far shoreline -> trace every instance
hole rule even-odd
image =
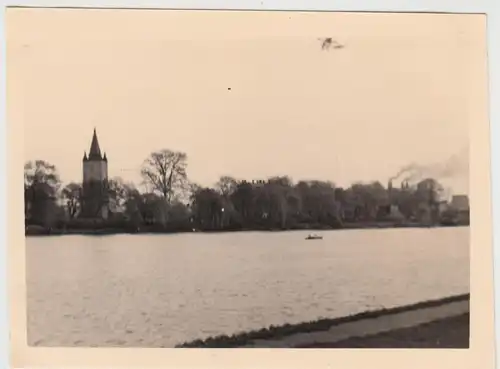
[[[470,227],[470,224],[441,224],[431,225],[415,223],[400,224],[371,222],[369,223],[348,223],[341,227],[336,228],[318,227],[298,227],[290,229],[272,229],[263,227],[230,229],[231,228],[210,230],[176,229],[168,229],[153,227],[139,227],[136,229],[106,228],[94,229],[73,229],[47,228],[39,226],[29,226],[25,227],[25,237],[33,237],[65,236],[70,235],[93,236],[128,235],[170,235],[186,233],[205,234],[217,234],[249,232],[265,232],[276,233],[305,231],[318,232],[354,230],[365,230],[396,229],[437,228],[464,227]]]

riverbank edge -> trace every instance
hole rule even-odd
[[[443,318],[432,320],[426,323],[420,324],[414,326],[394,329],[377,333],[364,335],[360,336],[354,335],[346,339],[334,340],[327,342],[318,342],[294,346],[295,349],[332,349],[336,348],[345,349],[361,349],[365,348],[372,349],[470,349],[470,312]]]
[[[117,235],[124,234],[130,235],[145,234],[160,234],[165,235],[187,233],[200,233],[207,234],[226,233],[249,232],[270,232],[274,233],[296,231],[328,231],[351,230],[385,229],[400,228],[439,228],[462,227],[469,227],[469,224],[443,225],[434,225],[432,226],[420,224],[389,224],[379,223],[361,224],[351,223],[339,228],[330,228],[308,227],[288,229],[253,228],[237,229],[205,230],[199,230],[193,231],[192,229],[170,230],[145,228],[134,230],[128,230],[111,228],[97,229],[56,229],[34,228],[26,227],[25,232],[25,237],[40,237],[74,235],[99,236]]]
[[[295,324],[287,324],[276,326],[272,325],[263,329],[246,332],[242,332],[231,335],[222,335],[195,340],[179,344],[174,347],[179,348],[236,348],[248,345],[257,340],[276,340],[294,334],[328,331],[332,327],[347,323],[350,323],[366,319],[370,319],[422,309],[436,307],[455,302],[466,301],[470,301],[470,293],[465,294],[455,295],[439,299],[428,300],[408,305],[367,311],[342,317],[334,318],[322,318],[317,320]]]

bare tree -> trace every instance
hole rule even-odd
[[[182,152],[177,152],[165,149],[151,153],[144,162],[141,170],[141,174],[145,182],[150,185],[154,191],[159,193],[163,196],[165,200],[170,201],[176,191],[185,190],[187,185],[187,176],[186,172],[187,164],[187,155]]]
[[[109,200],[112,205],[113,211],[121,211],[125,209],[125,205],[132,193],[135,189],[133,184],[129,184],[124,182],[122,178],[118,177],[113,178],[109,179],[107,188]]]
[[[219,192],[222,195],[226,197],[231,195],[236,189],[238,184],[237,180],[229,176],[222,176],[216,184],[216,188]]]

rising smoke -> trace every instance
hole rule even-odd
[[[402,168],[392,177],[390,178],[390,182],[400,179],[404,182],[406,182],[411,185],[426,178],[432,178],[439,180],[454,178],[458,177],[467,176],[469,171],[469,149],[467,145],[457,153],[453,155],[443,162],[429,165],[424,165],[413,163]]]

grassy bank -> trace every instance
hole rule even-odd
[[[272,326],[255,331],[239,333],[232,335],[223,335],[214,337],[210,337],[204,340],[197,340],[181,344],[175,347],[186,348],[232,348],[244,346],[255,340],[264,339],[278,339],[292,334],[321,331],[325,331],[334,326],[366,319],[371,319],[383,316],[426,308],[434,307],[453,302],[466,301],[470,299],[470,294],[463,294],[435,300],[431,300],[409,305],[386,309],[381,309],[368,311],[344,317],[330,319],[326,318],[313,321],[296,324],[287,324],[279,326]]]
[[[470,314],[466,313],[461,315],[437,320],[409,328],[403,328],[381,333],[359,337],[355,337],[331,343],[319,343],[295,347],[296,348],[348,348],[395,349],[399,348],[414,349],[430,349],[445,348],[464,349],[469,348],[470,342]]]

